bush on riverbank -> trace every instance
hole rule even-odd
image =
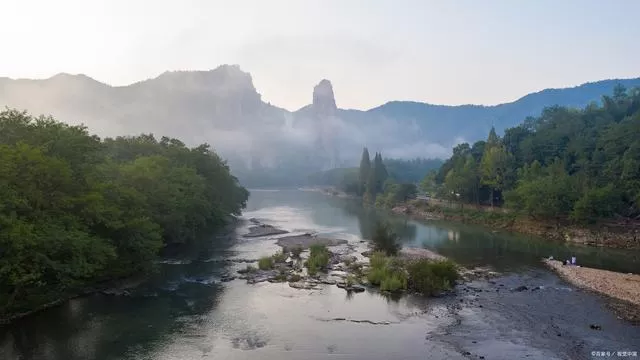
[[[406,267],[409,275],[409,288],[422,294],[428,296],[447,290],[451,289],[455,282],[459,277],[457,265],[450,260],[442,260],[436,261],[425,259],[409,262]]]
[[[384,252],[379,251],[372,254],[370,258],[370,268],[367,277],[368,280],[372,285],[379,286],[382,291],[388,291],[393,292],[406,289],[407,287],[407,277],[405,269],[402,266],[402,262],[395,258],[386,256]]]
[[[370,256],[370,268],[366,278],[372,285],[379,286],[381,291],[395,292],[408,289],[429,296],[451,289],[455,282],[459,277],[457,264],[449,260],[433,260],[425,259],[409,261],[404,261],[398,258],[386,256],[383,252],[376,252]]]
[[[261,270],[268,270],[273,269],[274,265],[274,260],[272,256],[264,256],[266,257],[261,257],[258,261],[258,268]]]
[[[310,275],[316,275],[318,271],[324,271],[328,265],[329,259],[329,252],[326,246],[317,244],[310,247],[310,254],[305,264]]]
[[[30,311],[48,303],[104,282],[151,270],[160,249],[199,245],[209,240],[198,236],[204,231],[219,228],[227,222],[230,215],[239,215],[247,200],[248,193],[230,173],[227,164],[205,144],[191,149],[178,140],[164,137],[159,140],[150,135],[101,139],[91,135],[83,126],[71,126],[46,117],[34,118],[23,112],[9,110],[0,112],[0,245],[0,318],[6,318],[15,313]]]
[[[284,250],[274,254],[270,256],[266,256],[262,257],[258,260],[258,268],[261,270],[269,270],[274,268],[276,264],[280,263],[284,263],[288,257],[288,253]]]

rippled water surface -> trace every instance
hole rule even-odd
[[[318,290],[295,290],[284,284],[262,283],[248,286],[243,280],[221,282],[222,277],[246,266],[244,262],[276,251],[275,239],[243,239],[238,235],[247,231],[248,222],[242,222],[231,237],[211,235],[211,245],[194,251],[184,258],[160,261],[158,274],[133,290],[130,297],[111,297],[98,294],[72,300],[61,306],[44,311],[0,329],[0,359],[326,359],[390,359],[525,358],[586,358],[598,346],[631,350],[640,340],[638,329],[620,321],[606,309],[601,298],[577,291],[541,267],[538,260],[543,256],[567,257],[575,253],[582,264],[617,270],[639,272],[638,253],[583,248],[545,242],[534,238],[495,233],[478,228],[440,222],[420,223],[364,209],[356,202],[303,191],[253,191],[243,219],[255,218],[293,232],[313,232],[344,239],[361,248],[360,240],[369,238],[374,221],[381,218],[389,220],[405,245],[431,248],[467,266],[488,265],[504,274],[493,285],[485,282],[474,285],[478,289],[452,298],[427,299],[411,295],[392,300],[373,291],[350,295],[335,286],[325,286]],[[543,287],[540,291],[520,293],[507,290],[521,284]],[[588,324],[595,321],[603,325],[603,332],[589,331]]]

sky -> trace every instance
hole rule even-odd
[[[46,78],[61,72],[86,75],[111,85],[119,86],[154,77],[167,70],[209,70],[223,64],[237,64],[252,75],[255,86],[265,101],[293,111],[311,102],[313,86],[325,78],[332,81],[338,106],[342,108],[368,109],[392,100],[409,100],[440,104],[494,104],[512,101],[528,93],[548,88],[567,87],[609,78],[640,77],[640,47],[636,45],[640,34],[640,0],[532,0],[528,1],[496,0],[438,1],[416,0],[244,0],[224,1],[208,0],[156,1],[130,0],[1,0],[0,43],[0,76],[15,78]]]

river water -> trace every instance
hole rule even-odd
[[[274,239],[244,239],[237,235],[247,231],[248,221],[243,221],[232,235],[210,235],[210,244],[180,259],[168,259],[158,264],[158,273],[131,291],[131,297],[95,295],[76,299],[26,318],[0,329],[0,359],[83,359],[347,359],[590,359],[593,351],[640,351],[640,329],[620,320],[607,308],[605,299],[575,289],[541,266],[540,257],[552,255],[564,259],[574,254],[582,265],[628,272],[640,272],[640,253],[597,249],[547,242],[531,237],[497,233],[481,228],[442,222],[417,222],[364,208],[355,201],[331,197],[313,191],[252,191],[243,219],[253,217],[293,232],[312,231],[362,245],[361,240],[369,238],[375,221],[381,219],[388,221],[406,246],[430,248],[466,266],[489,266],[502,275],[492,281],[477,281],[459,289],[457,296],[429,299],[412,295],[391,299],[371,290],[351,295],[335,286],[326,285],[320,290],[295,290],[285,284],[264,283],[249,285],[242,280],[221,282],[222,277],[246,266],[241,260],[251,260],[278,250]],[[517,292],[508,290],[521,285],[541,290]],[[589,324],[601,325],[603,330],[591,330]]]

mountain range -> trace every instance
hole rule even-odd
[[[102,136],[133,135],[145,133],[175,137],[193,145],[208,142],[226,159],[242,182],[252,185],[293,181],[300,175],[323,169],[357,164],[363,146],[373,151],[382,151],[385,157],[402,158],[445,158],[450,154],[452,146],[463,141],[471,142],[485,138],[493,125],[499,133],[522,122],[527,116],[538,116],[544,107],[555,105],[582,107],[612,92],[615,85],[620,84],[628,88],[640,87],[640,78],[603,80],[565,89],[548,89],[527,95],[513,102],[490,106],[476,105],[449,106],[407,101],[392,101],[366,111],[337,108],[331,81],[321,80],[312,91],[311,104],[292,112],[264,102],[253,84],[251,76],[236,65],[223,65],[210,71],[180,71],[166,72],[155,78],[124,86],[110,86],[83,75],[60,74],[40,80],[0,78],[0,106],[27,110],[34,114],[50,114],[59,120],[74,124],[85,124],[92,132]]]

